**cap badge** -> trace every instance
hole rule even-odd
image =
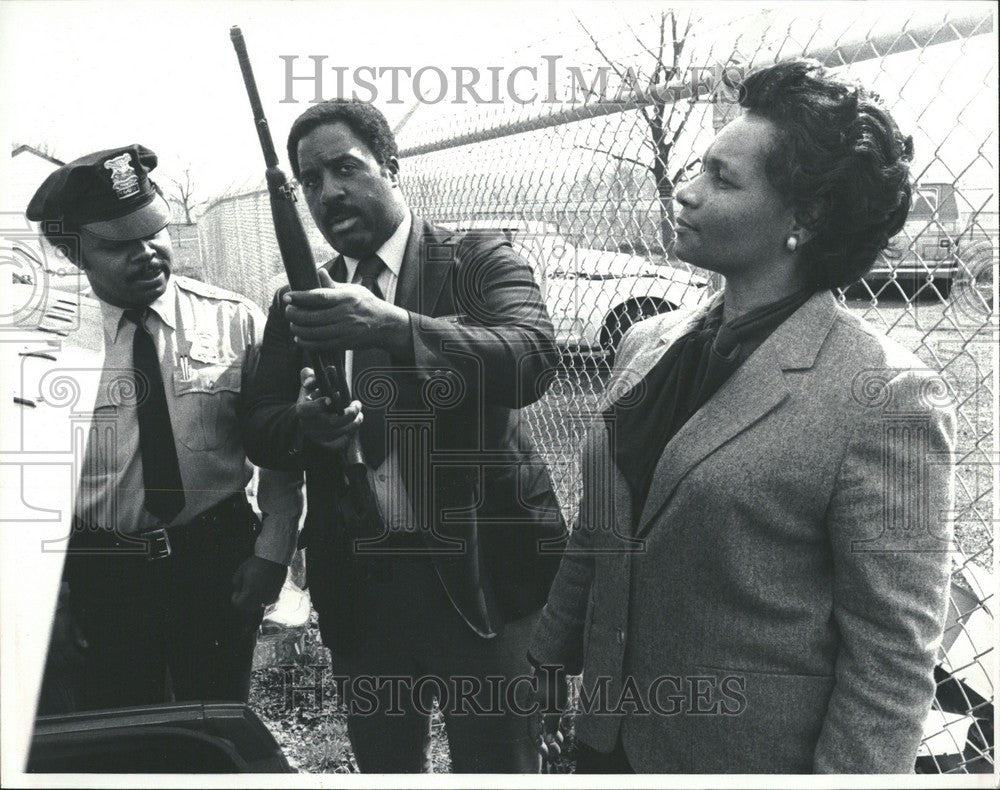
[[[112,185],[119,199],[123,200],[140,193],[139,179],[135,172],[131,163],[130,154],[125,153],[104,161],[104,167],[111,171]]]

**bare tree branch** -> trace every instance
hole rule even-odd
[[[678,65],[684,49],[691,24],[691,19],[689,14],[686,22],[685,29],[681,37],[678,39],[677,28],[677,22],[676,15],[672,15],[672,24],[671,28],[673,60],[676,66]]]
[[[581,28],[587,35],[595,49],[609,66],[613,69],[618,78],[624,81],[625,77],[620,66],[607,55],[595,37],[574,12],[574,17]],[[637,102],[637,107],[648,123],[650,122],[650,118],[645,108],[641,102]]]
[[[696,103],[692,97],[692,100],[688,101],[684,116],[676,126],[671,139],[671,146],[677,143],[680,136],[683,132],[689,118],[693,110]]]
[[[186,224],[193,225],[194,221],[192,215],[199,207],[205,204],[208,200],[195,200],[195,194],[197,187],[191,172],[191,166],[187,165],[182,172],[182,179],[170,179],[175,187],[171,195],[181,206],[184,211]]]
[[[582,145],[574,145],[573,148],[578,149],[585,150],[605,155],[620,162],[625,162],[636,165],[646,170],[652,170],[649,165],[638,160],[622,156],[611,151]]]
[[[690,35],[695,25],[694,17],[689,13],[682,22],[674,10],[659,12],[659,36],[655,46],[648,46],[630,25],[628,29],[639,44],[641,51],[653,59],[650,86],[635,84],[632,89],[642,98],[635,105],[649,130],[642,141],[642,147],[650,149],[653,161],[649,164],[605,150],[578,145],[573,147],[602,154],[617,161],[639,166],[650,172],[655,186],[660,216],[660,241],[666,250],[671,247],[674,210],[674,194],[677,183],[697,162],[684,164],[679,167],[675,164],[677,144],[691,117],[699,97],[697,90],[688,101],[672,98],[669,91],[659,90],[646,91],[646,87],[665,87],[680,74],[681,62]],[[577,22],[588,37],[595,51],[624,84],[635,74],[634,68],[628,68],[613,60],[577,15]],[[671,47],[669,55],[666,50],[668,41]]]
[[[643,42],[630,23],[626,21],[626,26],[631,33],[636,42],[645,53],[653,57],[654,61],[658,59],[656,54],[651,47]]]
[[[665,14],[661,12],[659,45],[656,56],[656,69],[655,73],[657,85],[659,76],[665,71],[663,62],[663,58],[665,31]],[[672,25],[674,25],[675,16],[673,11],[670,11]],[[669,80],[671,75],[665,73],[664,78],[665,82]],[[676,66],[676,61],[671,65]],[[672,67],[671,72],[675,71]]]
[[[655,155],[657,148],[653,141],[648,137],[644,137],[641,144],[644,147],[648,147],[653,153]]]
[[[690,116],[694,105],[697,101],[699,97],[700,83],[693,86],[694,91],[684,110],[684,116],[677,128],[681,131]],[[681,102],[675,102],[671,107],[667,120],[668,127],[674,119],[674,115],[678,110],[678,106]],[[706,60],[711,60],[715,45],[714,41],[710,46],[705,56]],[[680,134],[674,134],[674,141],[675,143]],[[683,40],[680,45],[683,49]],[[690,29],[690,21],[687,28]]]
[[[690,170],[701,165],[701,158],[699,157],[679,168],[675,173],[672,179],[672,183],[676,186],[682,177]]]
[[[661,11],[659,31],[659,45],[656,67],[657,78],[663,69],[663,50],[665,33],[666,17],[666,13]],[[658,139],[662,139],[663,129],[663,120],[666,102],[663,98],[654,103],[655,113],[658,123]],[[670,11],[671,20],[674,20],[674,12]]]
[[[600,44],[594,36],[574,12],[574,17],[581,28],[587,35],[595,49],[601,56],[610,68],[611,67],[620,79],[624,79],[619,65],[606,54]]]

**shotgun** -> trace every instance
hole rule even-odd
[[[297,198],[294,187],[279,166],[270,131],[263,110],[242,32],[238,26],[232,26],[230,36],[236,52],[252,111],[266,166],[265,173],[275,231],[282,260],[292,290],[310,290],[320,286],[315,261],[300,217],[296,208]],[[367,480],[367,471],[361,452],[359,437],[356,433],[352,441],[344,452],[344,463],[347,480],[357,512],[354,516],[371,525],[373,519],[381,520]],[[318,353],[312,353],[307,356],[316,374],[322,393],[330,399],[338,415],[350,404],[350,392],[341,367]]]
[[[282,260],[292,290],[309,290],[319,287],[317,269],[310,245],[296,207],[297,197],[294,186],[280,168],[268,124],[263,110],[242,32],[238,26],[232,26],[230,35],[237,56],[253,114],[256,129],[264,157],[266,169],[265,174],[275,232]],[[309,354],[310,364],[316,373],[320,388],[324,395],[331,398],[337,413],[341,414],[350,401],[348,389],[340,367],[318,354]]]

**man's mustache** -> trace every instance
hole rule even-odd
[[[328,207],[323,210],[322,217],[324,224],[330,224],[357,215],[357,210],[351,206],[344,204]]]

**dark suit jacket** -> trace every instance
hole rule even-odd
[[[494,637],[504,624],[541,608],[556,570],[566,531],[545,465],[532,446],[517,411],[543,395],[558,361],[552,326],[530,268],[501,237],[462,236],[434,227],[414,216],[394,300],[411,314],[412,358],[393,359],[384,384],[390,399],[386,412],[417,444],[401,456],[401,471],[417,513],[425,513],[431,530],[423,533],[441,582],[455,608],[479,636]],[[294,411],[301,369],[307,362],[291,340],[278,292],[269,312],[257,373],[247,402],[247,456],[263,467],[305,470],[309,503],[304,534],[307,545],[307,579],[326,642],[344,648],[358,623],[352,593],[358,571],[353,534],[338,505],[343,477],[340,459],[299,436]],[[326,264],[334,281],[347,276],[341,257]]]
[[[907,351],[838,306],[830,293],[818,293],[784,322],[668,443],[656,468],[643,514],[633,529],[629,488],[613,461],[608,431],[601,425],[590,434],[584,460],[585,487],[580,517],[529,649],[536,660],[583,672],[583,687],[592,698],[598,683],[606,683],[611,713],[579,716],[576,736],[601,751],[611,751],[620,732],[630,763],[640,772],[834,773],[911,772],[935,687],[933,671],[947,605],[954,412],[942,381]],[[637,324],[620,345],[612,397],[642,378],[702,313],[662,315]],[[614,710],[630,680],[642,696],[645,714],[628,704]],[[647,694],[658,689],[658,711]]]

